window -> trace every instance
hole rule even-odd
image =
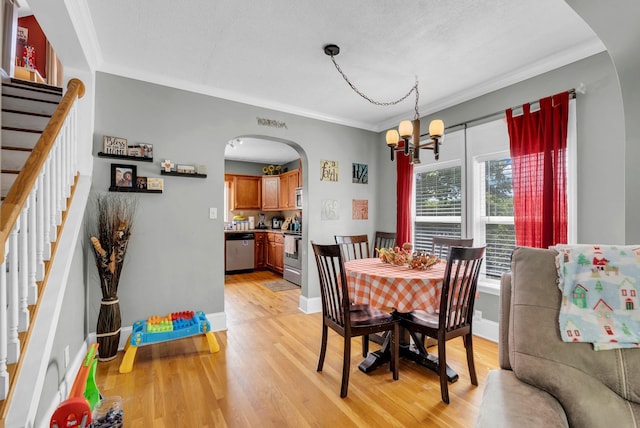
[[[478,197],[480,201],[476,215],[477,226],[474,235],[474,242],[484,242],[486,247],[484,268],[486,277],[499,279],[503,272],[510,271],[510,258],[515,245],[515,231],[513,213],[513,197],[511,175],[511,159],[503,154],[489,156],[489,160],[476,159],[476,167],[477,173],[474,177],[479,185]]]
[[[461,188],[462,190],[461,165],[441,168],[415,168],[415,205],[414,238],[415,249],[428,250],[432,247],[432,237],[436,235],[442,236],[461,237],[462,211]]]
[[[431,240],[434,235],[457,237],[473,237],[475,246],[486,245],[485,261],[482,266],[484,277],[498,281],[503,272],[510,270],[510,255],[515,246],[515,234],[513,222],[513,197],[511,183],[511,166],[508,134],[505,121],[500,120],[448,133],[444,143],[440,162],[424,155],[423,164],[414,166],[415,183],[414,232],[414,242],[417,249],[431,249]]]

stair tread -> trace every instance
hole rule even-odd
[[[11,94],[2,94],[3,97],[19,99],[27,100],[35,102],[40,102],[52,104],[57,105],[59,104],[59,102],[51,100],[46,100],[25,96],[23,96]]]
[[[10,83],[3,83],[4,85],[18,87],[28,88],[32,90],[42,90],[50,92],[62,94],[63,88],[46,84],[39,83],[33,82],[26,80],[11,78]]]
[[[2,145],[1,149],[3,150],[20,151],[29,152],[33,151],[33,148],[24,147],[14,146]]]
[[[9,109],[4,109],[4,107],[1,111],[6,113],[21,114],[32,116],[45,117],[49,117],[49,119],[52,115],[51,114],[41,113],[29,112],[17,110]]]

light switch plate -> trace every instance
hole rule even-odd
[[[209,218],[212,219],[217,219],[217,208],[210,208],[209,213]]]

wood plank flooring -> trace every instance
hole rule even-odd
[[[401,361],[399,380],[394,382],[388,369],[381,367],[369,375],[360,372],[356,366],[362,361],[360,339],[353,339],[349,393],[345,400],[339,397],[342,357],[342,338],[331,331],[323,373],[316,371],[321,332],[321,314],[306,315],[298,310],[300,290],[273,292],[260,285],[260,281],[277,279],[270,271],[227,276],[225,287],[225,308],[229,330],[215,333],[222,351],[210,355],[204,335],[140,347],[132,372],[124,375],[118,372],[123,353],[111,362],[99,362],[96,378],[102,396],[118,395],[123,397],[125,427],[405,427],[473,427],[481,400],[487,371],[498,367],[496,344],[477,337],[474,341],[476,369],[480,386],[476,387],[470,383],[462,339],[449,341],[447,351],[448,361],[461,378],[449,386],[451,405],[441,403],[438,376],[411,362]]]

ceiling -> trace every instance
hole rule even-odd
[[[400,119],[413,117],[414,96],[394,106],[375,106],[359,96],[347,85],[323,50],[324,44],[335,43],[342,49],[336,60],[358,89],[374,100],[384,102],[399,99],[419,80],[419,108],[421,117],[605,50],[595,34],[563,0],[322,0],[278,0],[260,1],[238,0],[135,0],[69,0],[76,3],[74,14],[82,23],[76,26],[97,70],[175,87],[276,110],[264,112],[269,119],[284,120],[277,112],[286,112],[378,132],[394,126]],[[262,144],[252,141],[241,148]]]

